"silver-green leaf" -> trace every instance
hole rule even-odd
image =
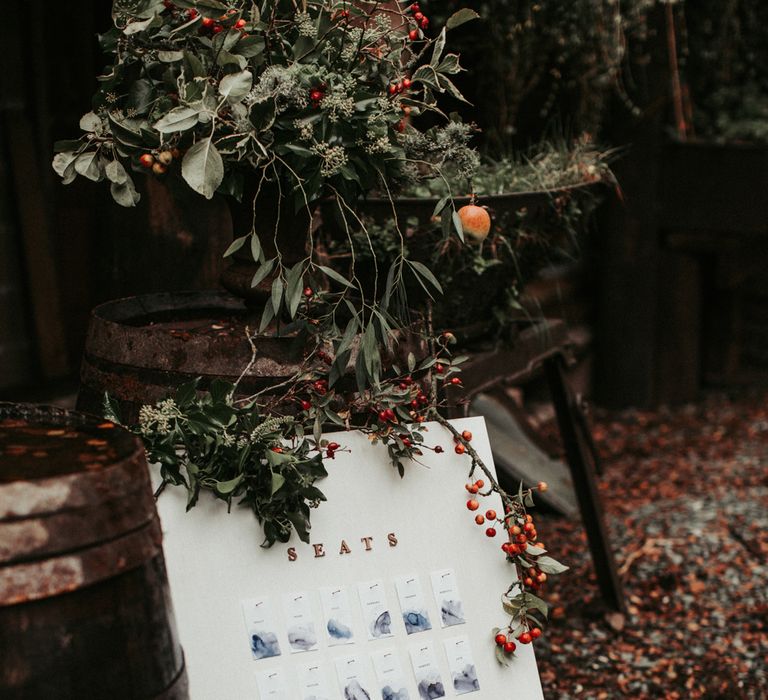
[[[206,138],[193,145],[184,156],[182,163],[182,177],[193,190],[201,194],[208,199],[212,198],[224,178],[224,165],[221,156],[210,138]]]

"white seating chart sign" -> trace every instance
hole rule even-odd
[[[335,433],[332,439],[349,449],[324,462],[330,475],[316,483],[329,500],[313,510],[309,545],[301,542],[294,533],[289,542],[264,549],[262,531],[250,510],[234,507],[229,515],[223,502],[205,497],[187,514],[185,489],[168,486],[158,501],[169,580],[193,700],[428,700],[463,696],[470,700],[535,700],[543,698],[532,646],[519,644],[507,668],[495,659],[492,629],[507,624],[500,600],[516,575],[501,551],[502,534],[489,539],[466,507],[469,457],[455,454],[451,434],[437,423],[428,423],[427,444],[443,446],[443,455],[426,450],[421,464],[408,464],[402,480],[389,462],[386,449],[359,433]],[[493,463],[483,418],[453,420],[457,429],[473,431],[472,445],[491,469]],[[481,508],[501,511],[501,501],[497,495],[481,499]]]

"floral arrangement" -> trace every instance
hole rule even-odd
[[[133,206],[139,197],[130,172],[148,170],[158,176],[177,172],[191,189],[210,199],[216,192],[242,198],[245,173],[279,182],[295,209],[337,194],[349,202],[374,187],[393,187],[412,178],[434,174],[440,161],[460,154],[467,176],[477,163],[466,143],[470,129],[452,124],[422,133],[410,127],[407,120],[431,111],[439,114],[435,94],[446,93],[461,101],[462,97],[449,77],[461,71],[457,54],[445,53],[446,32],[477,16],[470,10],[457,10],[437,36],[428,38],[429,21],[416,4],[402,10],[396,3],[331,1],[294,3],[284,0],[266,2],[202,0],[116,0],[113,11],[115,26],[100,38],[103,49],[115,57],[110,70],[102,76],[92,110],[80,120],[84,135],[78,140],[57,143],[54,167],[66,184],[79,175],[95,181],[108,179],[114,199],[123,206]]]
[[[187,488],[191,508],[202,491],[252,510],[264,529],[264,546],[289,540],[292,532],[307,541],[311,511],[325,499],[317,484],[326,474],[323,463],[345,447],[322,438],[325,426],[361,431],[386,449],[400,475],[427,450],[442,452],[442,445],[430,445],[423,423],[435,419],[455,434],[455,453],[469,455],[471,477],[479,468],[487,477],[467,485],[479,494],[500,493],[505,513],[483,516],[489,539],[504,533],[503,554],[519,575],[503,599],[509,619],[499,659],[514,651],[513,637],[526,644],[539,635],[547,605],[535,595],[549,574],[565,570],[536,545],[536,532],[525,509],[532,504],[531,490],[505,494],[472,448],[470,435],[458,434],[440,414],[445,387],[459,387],[462,357],[453,355],[454,335],[434,330],[429,301],[442,293],[441,284],[426,264],[409,258],[394,208],[395,246],[386,261],[374,255],[370,280],[361,280],[353,263],[346,275],[325,263],[312,224],[295,234],[307,238],[304,256],[289,261],[275,231],[259,229],[262,188],[277,188],[280,211],[314,213],[319,203],[332,206],[343,222],[340,233],[354,250],[354,235],[373,241],[354,206],[358,197],[374,189],[386,193],[435,177],[446,180],[448,170],[470,184],[480,160],[469,144],[474,128],[444,114],[437,99],[463,100],[451,77],[461,71],[458,55],[446,52],[447,32],[477,16],[466,8],[454,12],[437,33],[417,2],[403,8],[396,2],[329,0],[306,1],[116,0],[113,11],[115,25],[101,40],[115,60],[81,125],[85,133],[79,140],[58,144],[53,166],[67,184],[79,174],[94,181],[108,181],[115,201],[129,207],[140,197],[131,173],[145,171],[156,177],[178,177],[207,199],[217,194],[253,198],[253,228],[235,239],[225,255],[248,251],[256,264],[252,285],[268,285],[261,316],[246,333],[255,358],[260,334],[292,335],[305,351],[298,371],[281,384],[249,397],[239,392],[239,383],[217,382],[202,393],[194,383],[180,388],[176,396],[142,409],[136,432],[143,438],[150,458],[160,464],[163,483]],[[467,247],[490,231],[490,215],[473,204],[456,210],[450,188],[434,211],[444,235]],[[413,284],[424,292],[426,313],[414,316],[406,297]],[[427,113],[443,122],[421,130],[416,120]],[[108,401],[106,415],[118,421],[119,407]],[[480,508],[472,498],[467,508]]]

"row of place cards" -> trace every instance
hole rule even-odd
[[[380,697],[384,700],[413,700],[409,688],[414,680],[419,700],[433,700],[446,697],[446,687],[439,670],[435,647],[431,639],[409,647],[412,675],[411,680],[407,677],[397,651],[393,649],[381,649],[370,654],[370,665],[366,661],[366,656],[350,655],[334,659],[336,675],[345,700],[367,700]],[[256,675],[261,700],[291,700],[297,697],[301,700],[331,700],[337,697],[337,692],[332,692],[327,668],[322,664],[312,664],[302,667],[297,675],[299,694],[295,694],[293,680],[281,668],[258,671]],[[479,691],[480,687],[469,641],[466,635],[444,640],[443,644],[450,674],[450,686],[456,696]],[[375,683],[369,673],[371,664],[374,671]]]
[[[291,653],[312,651],[320,647],[317,629],[320,625],[328,647],[355,643],[355,637],[350,589],[343,587],[322,588],[319,595],[324,618],[319,625],[313,616],[310,593],[290,593],[283,596],[283,609],[287,639]],[[257,660],[281,655],[276,611],[269,596],[242,600],[243,611],[252,657]],[[371,641],[393,637],[393,620],[383,580],[358,583],[356,587],[367,639]],[[414,575],[397,577],[394,582],[400,606],[401,619],[408,635],[432,629],[432,621],[428,611],[420,578]],[[435,601],[440,614],[440,625],[444,628],[465,623],[464,608],[453,569],[433,572],[430,577]]]

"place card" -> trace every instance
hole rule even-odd
[[[372,686],[368,679],[360,658],[353,655],[335,659],[336,669],[343,696],[347,700],[369,700],[375,696],[372,690]]]
[[[263,597],[242,600],[241,603],[252,657],[257,660],[281,655],[281,651],[277,636],[277,626],[275,622],[274,608],[269,598]]]
[[[340,586],[331,588],[323,588],[320,592],[324,616],[324,624],[329,646],[333,646],[354,643],[354,637],[351,606],[346,588]]]
[[[412,634],[433,629],[429,616],[420,581],[418,575],[411,576],[403,576],[396,578],[395,583],[400,605],[401,611],[407,634]]]
[[[282,669],[267,670],[256,672],[257,685],[259,690],[260,700],[291,700],[286,683],[286,679]]]
[[[306,666],[300,669],[299,674],[300,700],[332,700],[332,696],[325,669],[323,666],[315,663]]]
[[[382,580],[376,580],[358,584],[358,592],[363,613],[363,617],[369,640],[373,640],[392,637],[392,620]]]
[[[310,600],[307,593],[292,593],[285,595],[283,600],[289,645],[292,653],[300,653],[318,649],[318,644],[312,612]]]
[[[410,700],[410,695],[398,652],[393,649],[376,651],[371,655],[381,697],[386,700]]]
[[[409,650],[413,669],[416,680],[420,700],[434,700],[445,696],[445,689],[439,671],[432,641],[427,641],[421,644],[412,646]]]
[[[480,690],[476,667],[474,663],[468,636],[463,636],[443,640],[454,690],[457,695],[462,695]]]
[[[458,589],[458,584],[454,570],[448,569],[432,572],[431,577],[433,591],[436,603],[441,615],[441,626],[445,628],[466,623],[462,599]]]

